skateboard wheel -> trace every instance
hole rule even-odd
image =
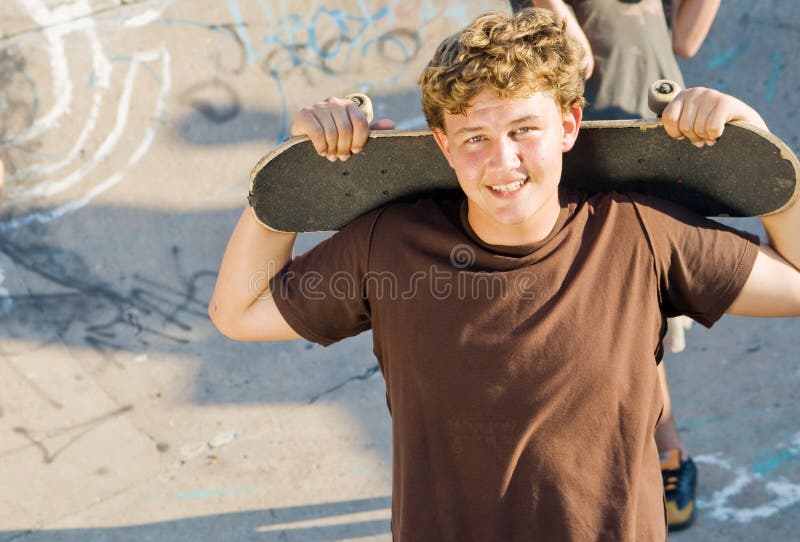
[[[654,82],[650,87],[648,94],[648,105],[651,110],[660,117],[665,109],[677,95],[681,91],[681,87],[675,82],[670,80],[662,79]]]
[[[360,109],[367,119],[367,121],[371,123],[373,119],[373,109],[371,99],[367,95],[358,93],[346,95],[345,99],[348,99],[354,102],[359,109]]]

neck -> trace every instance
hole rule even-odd
[[[511,224],[497,223],[490,218],[481,216],[480,210],[475,206],[468,204],[467,219],[471,228],[482,241],[490,245],[503,246],[519,246],[533,244],[541,241],[548,237],[557,223],[561,209],[557,190],[541,206],[533,215],[523,222]]]

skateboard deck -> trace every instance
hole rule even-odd
[[[776,212],[789,205],[797,196],[800,165],[792,150],[776,136],[744,123],[730,123],[713,147],[696,148],[687,140],[675,140],[666,133],[659,119],[622,121],[584,121],[574,148],[565,154],[561,184],[585,192],[623,191],[645,193],[675,202],[707,216],[754,216]],[[337,230],[360,215],[395,200],[408,200],[443,190],[460,190],[456,178],[429,131],[372,131],[362,152],[343,162],[331,162],[319,156],[306,138],[292,138],[270,152],[252,169],[249,201],[256,218],[271,229],[297,232]]]

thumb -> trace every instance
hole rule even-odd
[[[375,130],[395,130],[395,122],[389,119],[381,119],[374,122],[370,125],[370,129]]]

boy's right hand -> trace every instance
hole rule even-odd
[[[316,151],[322,156],[333,162],[338,159],[343,161],[348,159],[350,155],[359,153],[366,143],[370,129],[383,130],[389,130],[394,129],[394,122],[384,119],[377,121],[370,126],[365,116],[352,100],[340,98],[331,97],[310,107],[301,109],[295,118],[290,131],[292,136],[307,136],[311,141]]]

